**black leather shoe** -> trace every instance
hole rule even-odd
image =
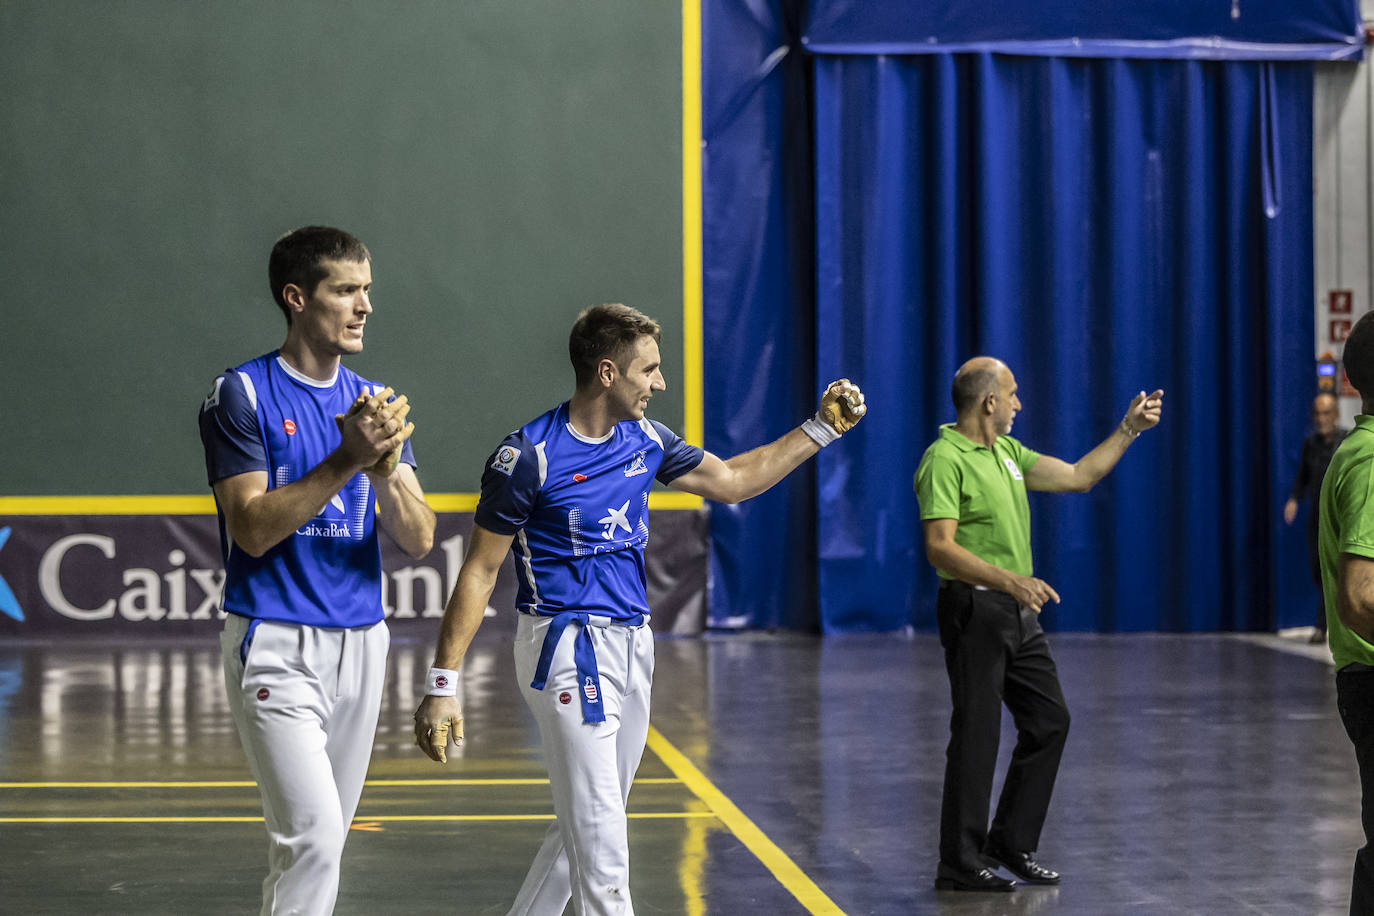
[[[1029,884],[1051,885],[1059,883],[1060,879],[1059,873],[1044,867],[1035,861],[1033,852],[1012,853],[994,846],[988,846],[984,851],[984,858],[991,864],[1005,868],[1021,880]]]
[[[1015,889],[1016,883],[998,876],[986,868],[973,872],[954,868],[941,863],[937,866],[937,876],[935,882],[935,890],[1011,892]]]

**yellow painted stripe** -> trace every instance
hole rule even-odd
[[[478,502],[479,494],[473,493],[439,493],[437,494],[427,494],[426,501],[435,512],[471,512],[475,510]]]
[[[844,916],[843,912],[801,869],[683,754],[651,726],[648,737],[648,746],[664,763],[725,825],[764,865],[777,879],[810,913],[831,916]]]
[[[209,494],[201,496],[175,495],[130,496],[126,495],[39,496],[26,497],[0,496],[0,515],[135,515],[142,514],[187,515],[214,514],[215,510],[213,499]]]
[[[136,515],[214,515],[215,508],[212,496],[170,495],[92,495],[88,496],[0,496],[0,516]],[[475,510],[480,495],[475,493],[427,493],[426,500],[436,512],[470,512]],[[693,509],[703,505],[700,497],[689,493],[655,491],[650,494],[649,509]]]
[[[682,153],[683,269],[684,437],[688,442],[699,445],[704,444],[703,395],[703,336],[702,136],[701,79],[701,17],[700,0],[682,0]]]
[[[250,780],[226,780],[221,781],[149,781],[27,782],[0,782],[0,789],[141,788],[255,788],[257,784]],[[391,787],[442,786],[516,786],[547,785],[547,778],[491,778],[487,779],[389,779],[367,780],[365,786],[381,788]],[[657,777],[635,779],[636,785],[655,784],[681,784],[678,778]]]
[[[177,823],[261,823],[264,819],[259,816],[75,816],[71,817],[0,817],[1,824],[119,824],[142,823],[154,824]],[[355,822],[517,822],[552,821],[554,814],[521,815],[405,815],[357,816]],[[715,818],[715,814],[708,811],[695,812],[648,812],[627,814],[630,819],[682,819]]]

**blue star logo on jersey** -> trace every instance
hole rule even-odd
[[[629,503],[628,498],[619,509],[608,508],[608,515],[597,522],[605,527],[602,533],[602,537],[607,540],[613,539],[618,528],[623,527],[627,534],[632,533],[632,528],[627,518]]]
[[[17,621],[25,620],[23,612],[15,596],[4,578],[0,576],[0,611]],[[8,540],[11,530],[8,526],[0,530],[0,550]]]

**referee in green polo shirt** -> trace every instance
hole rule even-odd
[[[1033,576],[1026,489],[1085,492],[1113,468],[1137,435],[1159,422],[1164,391],[1136,395],[1121,423],[1107,439],[1074,464],[1034,452],[1008,435],[1020,406],[1015,378],[1005,364],[988,356],[966,362],[955,375],[952,392],[957,421],[943,426],[919,464],[915,480],[928,559],[941,577],[936,613],[951,686],[953,709],[942,805],[937,890],[1012,891],[1016,883],[998,876],[988,866],[1001,866],[1027,883],[1058,884],[1059,874],[1037,863],[1035,855],[1069,725],[1069,715],[1038,613],[1047,601],[1060,601],[1051,585]],[[1011,712],[1019,734],[995,817],[989,829],[988,814],[999,740],[1002,702]]]
[[[1355,855],[1350,908],[1350,914],[1374,914],[1374,809],[1374,655],[1374,313],[1367,313],[1356,322],[1345,343],[1342,357],[1346,376],[1362,397],[1361,414],[1355,418],[1355,427],[1334,453],[1321,487],[1318,546],[1329,643],[1336,670],[1337,705],[1345,729],[1354,746],[1362,792],[1362,822],[1366,843]]]

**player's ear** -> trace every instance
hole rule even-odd
[[[619,374],[618,368],[612,359],[608,358],[604,358],[599,361],[597,368],[597,379],[603,388],[609,388],[615,381]]]
[[[305,294],[301,287],[292,283],[288,283],[283,287],[282,294],[282,298],[290,311],[296,314],[301,314],[304,310],[306,298]]]

